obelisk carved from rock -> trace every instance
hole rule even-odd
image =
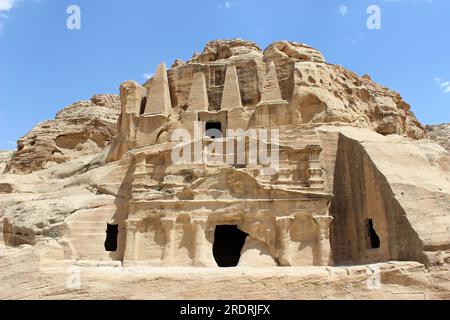
[[[172,107],[169,87],[166,64],[162,63],[158,67],[155,75],[150,85],[147,89],[147,103],[145,109],[145,114],[159,114],[170,115],[172,111]]]
[[[238,79],[236,67],[233,64],[227,67],[224,86],[221,107],[222,110],[241,108],[242,104]]]

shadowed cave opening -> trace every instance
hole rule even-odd
[[[141,101],[140,111],[140,115],[143,115],[145,113],[145,109],[147,104],[147,97],[143,97]]]
[[[238,264],[241,256],[241,252],[244,246],[246,238],[249,235],[238,229],[237,225],[223,225],[221,226],[216,226],[214,237],[213,252],[214,257],[219,267],[227,268],[228,267],[236,267]]]
[[[113,252],[117,251],[117,247],[118,229],[118,225],[107,224],[106,238],[105,245],[105,250],[108,252]]]
[[[374,227],[373,220],[374,219],[367,219],[366,222],[367,238],[366,236],[367,241],[367,245],[369,249],[376,249],[380,248],[380,239]]]

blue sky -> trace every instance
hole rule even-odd
[[[421,122],[427,124],[450,122],[450,0],[279,0],[275,1],[251,0],[150,1],[144,0],[0,0],[0,149],[14,149],[16,140],[25,134],[37,123],[54,117],[58,110],[76,101],[86,99],[97,93],[117,93],[120,83],[129,79],[145,82],[144,75],[153,73],[158,63],[163,61],[170,66],[176,58],[188,60],[194,52],[202,50],[206,42],[213,39],[238,37],[254,41],[263,49],[275,40],[290,40],[306,43],[320,50],[331,63],[340,64],[361,75],[367,73],[376,81],[397,91],[409,102]],[[67,7],[74,4],[81,8],[81,30],[70,30],[66,27]],[[369,30],[366,25],[368,5],[379,5],[381,12],[381,30]]]

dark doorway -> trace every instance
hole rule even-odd
[[[217,139],[222,137],[222,124],[219,122],[207,122],[205,126],[205,135],[213,139]]]
[[[238,229],[237,225],[224,225],[222,226],[216,226],[213,249],[213,254],[216,261],[219,267],[235,267],[238,265],[243,247],[248,234],[245,233]]]
[[[147,97],[143,97],[141,101],[140,111],[140,115],[143,115],[145,113],[145,109],[147,104]]]
[[[380,239],[374,227],[373,220],[371,219],[367,219],[366,222],[366,228],[367,236],[366,234],[367,245],[369,249],[376,249],[380,248]]]
[[[114,225],[108,224],[106,234],[107,234],[105,244],[105,250],[109,252],[113,252],[117,251],[117,247],[118,229],[118,225]]]

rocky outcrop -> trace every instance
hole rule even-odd
[[[317,127],[324,124],[349,125],[371,129],[383,135],[397,134],[416,139],[426,138],[425,130],[414,115],[409,104],[397,93],[372,81],[369,75],[359,76],[341,66],[328,63],[319,51],[304,44],[285,41],[276,42],[263,51],[254,43],[238,39],[212,41],[206,45],[204,51],[185,63],[178,59],[167,72],[172,116],[180,116],[182,121],[188,121],[196,107],[190,105],[192,82],[195,74],[203,74],[206,86],[204,96],[208,97],[205,111],[219,111],[229,88],[237,85],[224,87],[227,75],[233,75],[231,69],[227,73],[227,65],[235,69],[240,93],[238,102],[244,107],[244,111],[240,116],[242,123],[251,122],[253,126],[268,126],[267,119],[261,122],[260,113],[271,112],[272,124],[306,128]],[[177,127],[176,119],[172,117],[166,121],[155,117],[152,124],[137,124],[151,121],[138,118],[146,112],[147,99],[158,77],[156,75],[142,86],[136,83],[130,82],[122,84],[122,107],[126,109],[128,116],[124,116],[119,124],[122,133],[127,132],[129,146],[125,146],[118,140],[113,147],[113,155],[108,160],[118,160],[123,154],[123,150],[138,145],[139,136],[149,136],[148,132],[154,130],[166,138],[167,127]],[[281,106],[273,106],[275,101],[261,103],[267,73],[272,63],[275,67],[281,98]],[[156,139],[141,137],[146,144]],[[137,127],[145,127],[146,132],[139,132]],[[160,130],[155,130],[152,126],[158,126]],[[119,140],[123,140],[123,133]]]
[[[18,149],[6,167],[6,173],[25,174],[51,167],[56,164],[60,164],[80,156],[97,154],[110,143],[117,132],[116,124],[119,116],[120,106],[119,97],[114,95],[98,95],[87,101],[80,101],[58,112],[55,119],[40,123],[26,135],[18,141]]]
[[[10,161],[14,154],[14,151],[0,151],[0,174],[3,173],[4,170],[8,162]]]
[[[99,166],[102,156],[85,156],[27,175],[4,174],[0,176],[0,186],[4,186],[0,190],[0,221],[3,226],[3,239],[8,245],[15,246],[26,244],[36,245],[42,237],[48,237],[60,240],[67,230],[66,218],[78,212],[92,210],[107,206],[114,205],[114,196],[100,193],[97,190],[104,176],[108,174],[111,168],[107,166]],[[104,225],[102,225],[102,235],[104,231]]]
[[[120,85],[120,99],[112,95],[95,96],[89,101],[79,102],[59,112],[56,119],[40,124],[19,141],[19,151],[0,155],[7,168],[0,178],[0,247],[4,242],[8,248],[0,248],[0,264],[9,269],[19,267],[12,257],[33,262],[23,266],[34,268],[36,264],[53,266],[35,276],[23,270],[31,284],[49,283],[45,289],[29,291],[31,286],[19,284],[17,290],[8,289],[5,298],[36,297],[58,291],[63,298],[104,297],[120,297],[127,294],[113,289],[111,283],[133,288],[133,297],[145,298],[164,282],[167,286],[160,298],[179,297],[181,291],[188,298],[222,298],[222,284],[230,282],[238,288],[233,298],[247,298],[245,291],[264,298],[365,298],[369,297],[394,298],[393,289],[404,288],[404,297],[438,298],[448,296],[450,285],[432,278],[448,279],[450,250],[450,156],[444,149],[426,138],[425,130],[400,95],[376,83],[367,74],[361,77],[341,66],[328,63],[319,51],[304,44],[285,41],[276,42],[263,51],[252,42],[236,39],[213,41],[186,63],[178,59],[169,70],[161,63],[154,77],[142,85],[132,80]],[[190,150],[213,153],[209,147],[230,141],[225,129],[262,129],[278,129],[279,136],[259,138],[259,147],[274,145],[279,156],[276,169],[250,158],[249,142],[234,156],[227,148],[226,156],[233,155],[231,163],[215,162],[205,157],[192,161]],[[66,269],[74,260],[82,268],[86,286],[82,294],[61,288]],[[178,128],[200,135],[182,145],[186,161],[176,162],[172,156],[179,146],[171,137]],[[249,278],[270,288],[279,287],[281,275],[287,289],[267,296],[267,291],[245,284]],[[243,273],[223,275],[215,268],[228,265],[231,259]],[[167,266],[185,267],[186,276],[171,274]],[[368,283],[374,275],[381,278],[381,285],[373,289]],[[132,266],[143,266],[139,274],[123,276]],[[208,128],[226,133],[224,138],[209,136]],[[189,279],[208,281],[208,286],[192,286]],[[226,251],[231,240],[238,249],[232,254]],[[215,232],[220,229],[230,233],[222,238]],[[262,273],[245,273],[249,266]],[[148,275],[157,277],[143,286]],[[218,286],[215,291],[207,290],[211,283]],[[95,266],[109,266],[101,270]],[[160,273],[169,280],[161,280]]]
[[[436,142],[448,151],[450,152],[450,124],[443,124],[439,125],[427,125],[426,128],[428,137]]]
[[[195,53],[192,58],[188,63],[192,64],[199,63],[204,63],[229,60],[236,61],[245,59],[260,58],[262,57],[262,51],[254,42],[241,40],[242,39],[235,39],[231,40],[217,40],[209,42],[205,47],[202,53]]]
[[[439,256],[446,252],[450,252],[449,228],[450,224],[450,155],[433,142],[424,139],[419,141],[405,140],[398,136],[385,137],[365,129],[322,127],[319,132],[323,140],[322,145],[325,149],[323,161],[328,172],[334,172],[333,177],[327,176],[335,194],[330,210],[334,218],[332,226],[332,248],[334,261],[339,264],[371,263],[371,261],[408,260],[419,261],[427,265],[439,264]],[[337,150],[332,162],[327,162],[325,154]]]
[[[421,139],[425,137],[424,129],[411,111],[409,106],[398,93],[392,91],[378,84],[366,77],[361,77],[341,66],[308,61],[303,58],[299,61],[294,58],[288,58],[284,55],[278,55],[278,65],[285,64],[287,59],[295,61],[293,68],[293,83],[292,106],[294,115],[300,124],[304,123],[309,124],[332,123],[336,124],[343,123],[351,124],[356,126],[369,128],[383,135],[395,134],[404,135],[414,139]]]
[[[289,59],[293,59],[299,62],[311,62],[324,63],[326,62],[324,56],[317,50],[305,44],[292,42],[288,41],[281,41],[271,44],[264,52],[264,57],[267,59],[272,60],[285,58]]]
[[[228,41],[224,40],[214,41],[207,44],[203,53],[195,55],[193,59],[169,71],[171,86],[177,89],[172,98],[175,107],[183,108],[188,99],[189,91],[183,92],[184,88],[190,88],[187,84],[191,79],[191,74],[203,69],[200,65],[210,63],[237,64],[243,104],[249,106],[259,99],[266,72],[265,62],[274,61],[283,99],[289,101],[293,125],[300,125],[330,123],[345,123],[370,128],[383,135],[394,134],[405,135],[414,139],[425,138],[425,131],[412,112],[409,104],[397,93],[376,83],[367,74],[361,77],[341,66],[328,63],[319,51],[306,45],[287,41],[275,42],[263,52],[252,42],[237,39]],[[221,98],[216,96],[215,88],[209,88],[210,105],[211,109],[217,109]],[[217,81],[216,76],[225,76],[225,71],[218,68],[216,74],[208,76],[206,81]],[[247,66],[239,66],[246,62]],[[240,71],[245,68],[247,72]]]

